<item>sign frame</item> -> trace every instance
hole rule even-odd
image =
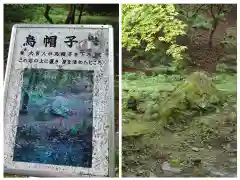
[[[16,35],[18,28],[62,28],[99,29],[108,29],[108,73],[108,93],[109,97],[107,100],[107,113],[106,117],[107,125],[107,132],[103,132],[108,136],[108,154],[107,165],[108,163],[107,171],[103,172],[95,172],[90,168],[79,168],[85,169],[84,172],[81,170],[76,170],[78,167],[73,172],[67,171],[59,171],[59,166],[61,170],[63,166],[55,165],[56,169],[42,170],[27,168],[14,168],[6,164],[6,138],[10,137],[9,132],[4,132],[4,173],[40,177],[89,177],[93,176],[104,177],[104,176],[113,177],[115,176],[115,147],[114,138],[115,135],[114,108],[114,52],[113,27],[110,25],[59,25],[37,24],[15,24],[12,29],[11,38],[8,55],[8,60],[4,84],[4,127],[5,131],[9,129],[8,127],[5,127],[9,120],[6,115],[8,98],[9,84],[11,80],[10,78],[12,71],[14,71],[13,65],[15,62],[13,59],[14,54],[14,50],[17,36]],[[24,161],[25,165],[30,163],[25,162]],[[14,120],[18,122],[18,119]],[[35,164],[34,162],[29,164]],[[88,171],[88,173],[85,172]]]

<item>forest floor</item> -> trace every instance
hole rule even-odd
[[[203,116],[197,116],[187,119],[190,123],[186,124],[183,128],[179,127],[175,129],[163,129],[154,121],[145,121],[144,116],[141,112],[154,98],[156,92],[171,92],[175,86],[184,82],[178,78],[178,75],[171,75],[166,78],[163,74],[156,77],[143,76],[135,80],[130,80],[124,79],[123,86],[123,103],[126,103],[127,91],[131,91],[137,94],[149,93],[149,99],[143,100],[140,104],[137,112],[130,110],[123,110],[123,174],[125,177],[132,176],[205,176],[236,176],[236,127],[236,74],[217,73],[212,76],[217,88],[229,97],[224,107],[217,112],[213,112]],[[202,167],[196,168],[191,164],[200,159]],[[214,131],[214,135],[206,133],[209,131]],[[166,169],[164,170],[164,163]]]
[[[220,46],[220,42],[224,36],[227,27],[236,27],[236,20],[229,19],[219,25],[215,33],[213,41],[213,48],[207,46],[209,31],[203,30],[197,31],[191,50],[191,54],[196,66],[194,70],[201,70],[206,71],[216,87],[221,93],[227,96],[227,100],[221,108],[216,111],[202,116],[198,115],[187,119],[188,123],[181,127],[177,127],[174,129],[164,129],[155,121],[146,121],[144,118],[144,111],[148,105],[153,101],[158,92],[162,92],[162,101],[165,93],[173,92],[174,88],[178,85],[184,82],[185,76],[176,72],[172,74],[159,74],[155,76],[147,76],[133,68],[127,69],[123,72],[123,152],[123,168],[122,172],[124,177],[136,176],[159,177],[236,177],[237,173],[237,142],[236,125],[237,121],[236,116],[237,76],[236,72],[222,71],[217,68],[217,64],[224,55],[224,49]],[[140,97],[138,108],[135,112],[126,108],[127,101],[129,96]],[[226,61],[237,61],[226,58]]]

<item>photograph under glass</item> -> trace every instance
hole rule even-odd
[[[25,69],[23,72],[23,81],[21,89],[21,97],[18,124],[14,148],[13,161],[22,162],[37,163],[70,166],[91,168],[92,164],[92,146],[93,102],[93,88],[94,84],[93,79],[94,72],[86,70],[59,70],[37,69]]]

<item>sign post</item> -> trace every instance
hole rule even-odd
[[[113,27],[106,25],[14,25],[12,32],[4,90],[4,128],[5,132],[4,137],[4,161],[5,173],[11,173],[29,176],[59,177],[102,176],[115,176],[115,165],[114,126],[114,86],[113,82],[114,78],[113,67]]]

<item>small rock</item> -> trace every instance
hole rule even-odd
[[[210,172],[211,176],[218,177],[226,177],[226,174],[218,171],[217,170],[213,170]]]
[[[224,149],[229,153],[237,153],[237,149],[232,147],[230,143],[226,144],[228,145],[223,146],[223,150]]]
[[[237,149],[232,149],[228,151],[231,153],[237,153]]]
[[[139,170],[136,175],[139,177],[150,177],[150,172],[143,170]]]
[[[158,177],[152,172],[150,172],[149,175],[149,177]]]
[[[228,143],[225,148],[227,151],[231,150],[231,145],[232,144]]]
[[[232,158],[228,160],[230,161],[229,162],[236,164],[237,163],[237,159],[236,158]]]
[[[194,147],[193,146],[192,151],[197,152],[199,151],[199,148]]]
[[[180,173],[182,171],[180,169],[171,167],[171,166],[166,160],[164,163],[163,161],[162,167],[161,167],[165,175],[170,176],[174,174]]]

